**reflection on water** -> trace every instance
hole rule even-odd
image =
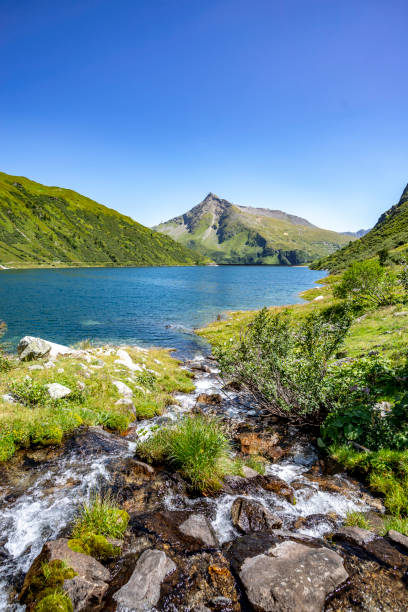
[[[0,272],[0,318],[9,324],[6,339],[15,345],[23,335],[39,336],[61,343],[71,344],[86,338],[102,342],[129,343],[175,347],[182,356],[188,356],[205,347],[202,340],[190,333],[191,329],[205,325],[226,310],[254,309],[267,305],[300,302],[299,292],[311,287],[314,281],[322,276],[321,272],[300,267],[236,266],[213,267],[112,268],[41,270],[9,270]]]

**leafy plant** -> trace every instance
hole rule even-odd
[[[326,404],[327,396],[326,378],[329,360],[342,343],[351,323],[351,315],[347,307],[326,311],[312,312],[303,320],[297,320],[287,311],[276,313],[269,312],[265,309],[261,310],[247,327],[237,344],[233,342],[216,347],[214,353],[219,363],[223,376],[239,384],[252,394],[258,404],[275,414],[297,423],[319,423],[327,410]]]
[[[398,285],[396,273],[391,270],[384,268],[379,261],[373,260],[353,262],[350,267],[344,272],[341,282],[333,289],[334,296],[342,299],[349,298],[363,306],[377,307],[398,302],[402,298],[398,293]]]

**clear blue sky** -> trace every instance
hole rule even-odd
[[[0,169],[48,184],[70,187],[151,226],[189,209],[211,191],[235,203],[282,209],[300,215],[321,226],[339,230],[354,230],[372,225],[383,210],[397,201],[408,180],[408,0],[57,0],[0,0]]]

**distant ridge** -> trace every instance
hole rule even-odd
[[[184,214],[158,225],[153,228],[170,236],[185,246],[222,264],[249,264],[296,265],[308,263],[323,255],[327,255],[349,242],[351,236],[327,230],[320,229],[305,219],[279,210],[236,205],[210,192],[203,201]]]
[[[331,271],[340,271],[344,269],[354,261],[359,261],[376,256],[380,250],[385,249],[389,250],[396,249],[402,252],[408,252],[408,184],[404,190],[398,203],[392,206],[380,216],[375,226],[358,240],[346,246],[332,255],[321,259],[312,266],[318,269],[328,269]]]
[[[57,187],[49,187],[22,177],[13,176],[0,172],[0,263],[4,266],[91,265],[110,266],[133,265],[188,265],[205,262],[202,257],[184,247],[167,236],[157,233],[127,217],[71,190]]]

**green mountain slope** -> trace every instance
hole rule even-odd
[[[185,214],[158,225],[154,229],[167,234],[184,245],[222,264],[254,264],[291,265],[308,263],[318,258],[331,253],[350,241],[350,236],[318,228],[304,219],[280,211],[234,205],[210,193],[202,202]]]
[[[204,260],[164,234],[157,233],[125,216],[71,190],[45,186],[27,179],[0,173],[0,263],[6,266],[46,265],[179,265],[200,263]]]
[[[408,185],[407,185],[398,203],[385,212],[379,219],[376,225],[366,234],[358,240],[349,244],[345,247],[329,256],[322,259],[311,266],[317,269],[327,269],[331,271],[340,271],[344,269],[354,261],[360,261],[375,256],[380,250],[385,249],[389,250],[397,248],[404,250],[408,245]]]

